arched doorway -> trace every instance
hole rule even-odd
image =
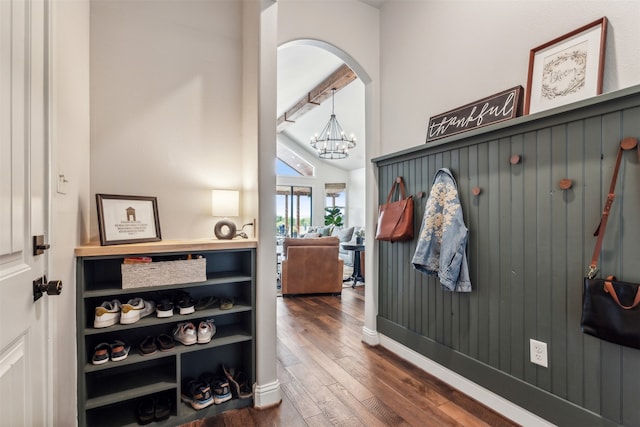
[[[372,151],[368,147],[367,128],[371,129],[371,124],[367,125],[366,120],[367,114],[372,117],[373,96],[370,89],[371,80],[368,75],[353,58],[341,50],[330,44],[316,40],[296,40],[281,45],[278,50],[278,117],[284,114],[290,106],[307,94],[333,72],[344,65],[355,72],[357,80],[336,93],[335,101],[336,115],[347,132],[353,131],[356,135],[358,145],[351,158],[360,161],[357,167],[351,165],[342,169],[350,186],[358,189],[359,197],[352,193],[347,208],[347,225],[358,225],[364,227],[373,246],[372,226],[366,227],[367,221],[371,222],[366,213],[367,207],[372,205],[367,194],[372,184],[366,185],[372,175],[369,161]],[[311,109],[302,117],[296,117],[294,125],[289,125],[289,129],[283,132],[285,138],[278,137],[278,145],[284,146],[288,151],[292,148],[304,157],[309,156],[317,166],[319,160],[309,146],[309,138],[315,133],[319,132],[326,123],[331,113],[331,101]],[[320,223],[324,210],[324,200],[320,197],[324,192],[324,187],[313,188],[313,194],[319,196],[313,202],[313,223]],[[371,289],[367,289],[367,296],[365,322],[373,325],[375,321],[374,306]],[[290,56],[286,59],[297,67],[297,71],[283,70],[281,59],[286,55]],[[357,130],[351,129],[349,118],[355,112],[359,114]],[[373,338],[375,327],[365,328],[365,338],[370,330]],[[357,97],[358,101],[357,107],[349,97]],[[292,184],[292,180],[283,180],[286,185]],[[364,340],[373,344],[374,338]],[[308,184],[312,180],[300,178]],[[292,131],[291,126],[300,126]],[[337,167],[337,163],[328,167]],[[284,98],[286,92],[288,98]]]

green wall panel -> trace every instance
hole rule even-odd
[[[425,197],[415,197],[415,240],[393,243],[379,241],[378,331],[559,425],[640,425],[640,406],[636,403],[640,390],[640,350],[617,346],[580,333],[582,282],[595,242],[594,231],[598,223],[620,140],[626,136],[640,137],[640,86],[571,105],[521,118],[375,159],[378,169],[379,200],[383,203],[395,178],[403,175],[409,194],[425,193]],[[470,231],[467,251],[473,291],[467,295],[443,291],[437,278],[417,272],[411,265],[428,194],[436,171],[443,166],[451,169],[457,181],[466,224]],[[640,265],[637,254],[640,248],[640,162],[634,155],[625,155],[601,257],[601,270],[627,281],[640,281]],[[548,343],[549,369],[529,362],[529,338]],[[570,190],[559,189],[560,179],[569,178],[574,183]],[[509,158],[514,154],[521,155],[521,162],[511,165]],[[474,187],[482,189],[478,197],[471,194]]]

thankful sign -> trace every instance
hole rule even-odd
[[[482,127],[516,117],[521,114],[523,89],[520,85],[513,88],[474,102],[431,118],[428,125],[426,142],[428,142],[470,130]]]

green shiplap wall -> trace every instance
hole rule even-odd
[[[595,243],[594,233],[608,189],[619,141],[626,136],[640,137],[640,86],[535,115],[518,118],[505,123],[375,159],[380,203],[386,200],[387,193],[396,176],[404,176],[408,193],[429,192],[436,170],[447,166],[457,179],[465,221],[470,231],[467,253],[474,292],[467,295],[442,291],[437,278],[419,273],[411,265],[427,197],[415,198],[415,240],[408,242],[379,242],[378,331],[560,426],[640,425],[640,350],[617,346],[580,333],[582,283]],[[640,281],[640,164],[635,151],[624,154],[614,203],[601,255],[601,271],[627,281]],[[549,368],[540,367],[529,362],[529,338],[548,343]],[[571,190],[560,190],[558,182],[566,177],[574,181]],[[515,153],[523,159],[514,166],[509,160]],[[481,188],[480,196],[472,196],[473,187]]]

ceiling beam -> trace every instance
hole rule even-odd
[[[282,132],[286,127],[295,122],[295,120],[317,106],[330,97],[332,93],[332,89],[339,91],[357,78],[356,74],[345,64],[344,64],[304,96],[283,114],[277,118],[277,133]]]

